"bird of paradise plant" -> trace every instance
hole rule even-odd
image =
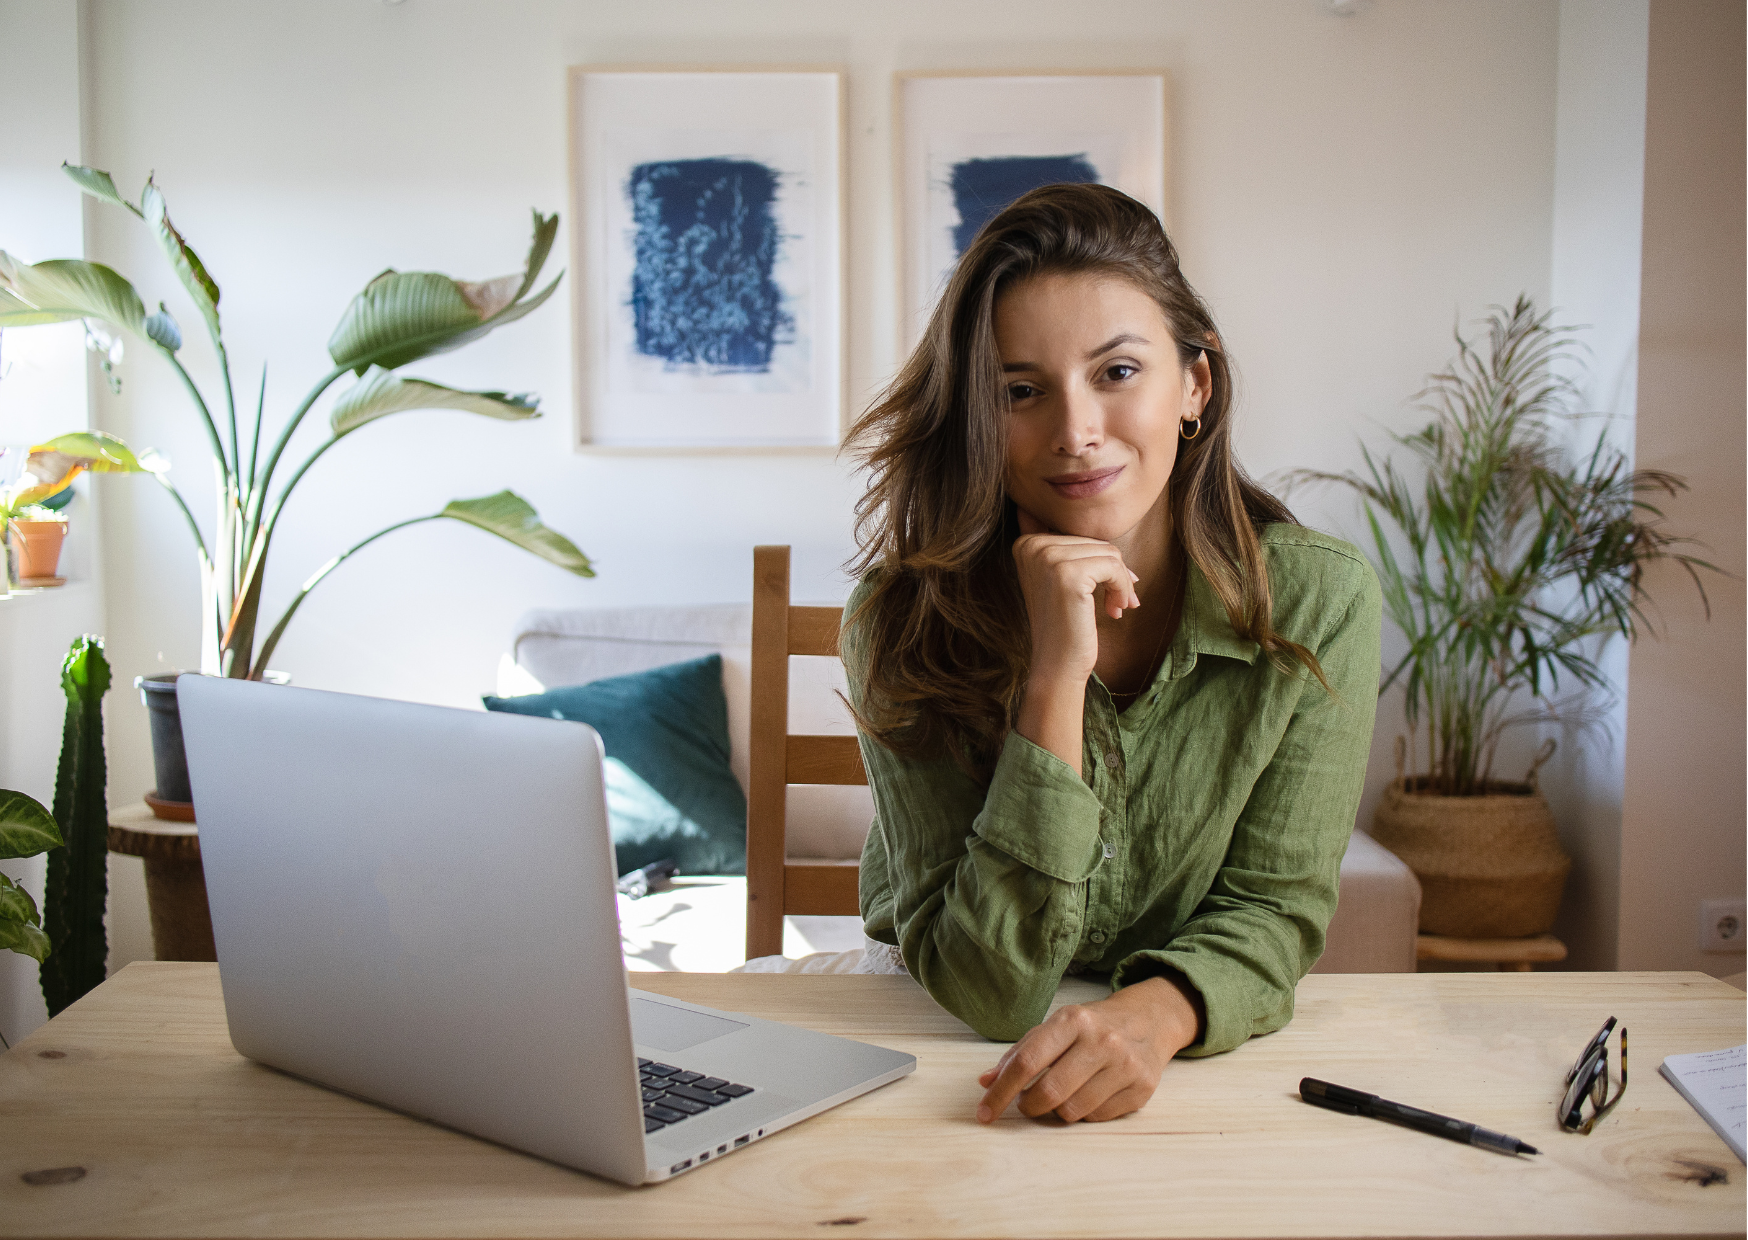
[[[201,572],[201,671],[259,680],[293,615],[313,588],[347,558],[389,532],[425,521],[454,519],[496,535],[578,576],[594,576],[589,559],[569,540],[542,524],[534,508],[511,491],[451,502],[440,511],[390,525],[336,556],[305,581],[264,639],[257,641],[262,588],[274,534],[291,493],[320,458],[341,439],[387,415],[411,410],[449,408],[514,422],[539,416],[538,401],[530,395],[461,390],[395,373],[410,362],[462,347],[534,311],[552,295],[564,273],[531,296],[557,233],[558,217],[533,213],[533,241],[522,272],[480,282],[458,281],[440,273],[384,270],[353,298],[327,344],[332,367],[307,391],[264,451],[266,367],[253,413],[240,415],[219,314],[220,290],[205,265],[172,223],[160,188],[149,178],[137,203],[123,197],[105,171],[63,164],[63,169],[88,195],[131,212],[151,231],[202,319],[217,360],[222,393],[211,402],[181,362],[182,330],[163,303],[149,315],[133,286],[107,265],[68,258],[25,264],[0,249],[0,330],[83,319],[110,324],[158,353],[176,373],[204,429],[218,478],[217,517],[210,541],[156,455],[133,452],[116,437],[90,431],[62,437],[31,450],[28,484],[12,499],[20,506],[65,489],[80,472],[151,473],[166,488],[194,536]],[[275,487],[291,439],[319,398],[349,372],[356,378],[331,407],[328,436]]]

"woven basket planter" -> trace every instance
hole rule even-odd
[[[1393,782],[1375,813],[1371,835],[1415,871],[1423,889],[1420,929],[1425,933],[1466,938],[1515,938],[1545,933],[1553,926],[1572,861],[1559,844],[1548,802],[1533,784],[1493,783],[1485,796],[1453,797],[1420,793],[1421,779]]]

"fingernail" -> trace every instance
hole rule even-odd
[[[977,1118],[980,1123],[989,1123],[993,1117],[990,1108],[986,1105],[980,1104],[977,1109]]]
[[[1130,575],[1132,582],[1139,582],[1139,576],[1131,570],[1129,574]]]

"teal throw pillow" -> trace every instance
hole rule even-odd
[[[682,874],[744,874],[746,801],[730,765],[730,743],[720,655],[715,655],[529,696],[482,698],[487,709],[589,723],[601,735],[605,750],[605,784],[618,872],[622,874],[665,858],[674,860]]]

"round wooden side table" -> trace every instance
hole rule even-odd
[[[143,858],[154,955],[158,961],[216,961],[216,954],[196,824],[158,819],[144,802],[111,811],[108,835],[108,851]]]

